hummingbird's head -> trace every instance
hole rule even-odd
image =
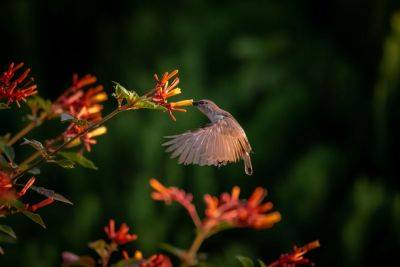
[[[213,101],[205,99],[197,101],[195,101],[193,103],[194,107],[195,106],[212,121],[213,121],[217,118],[214,118],[219,115],[224,111],[219,108]]]

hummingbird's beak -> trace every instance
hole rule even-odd
[[[199,105],[199,101],[193,101],[193,106],[198,106]]]

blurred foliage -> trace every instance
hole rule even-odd
[[[156,250],[160,242],[168,242],[187,248],[193,236],[191,223],[179,206],[166,207],[150,200],[148,178],[152,176],[195,193],[196,200],[205,193],[215,193],[229,189],[236,184],[242,187],[247,195],[258,184],[270,190],[269,197],[282,214],[282,222],[269,230],[258,232],[250,230],[228,231],[208,240],[201,251],[209,252],[210,266],[241,266],[234,256],[243,255],[271,262],[294,245],[319,238],[322,247],[309,258],[323,266],[376,266],[388,264],[400,247],[400,189],[398,165],[400,108],[400,23],[399,2],[395,0],[345,1],[136,1],[36,1],[15,0],[0,2],[1,64],[3,68],[11,61],[25,61],[31,68],[42,95],[53,99],[68,86],[72,73],[92,73],[99,77],[112,94],[112,80],[120,81],[129,89],[152,87],[152,74],[179,69],[185,98],[210,98],[235,115],[246,131],[254,149],[253,157],[255,173],[251,178],[245,177],[241,163],[218,168],[177,165],[161,148],[162,137],[197,127],[207,120],[193,109],[186,114],[178,114],[176,123],[171,122],[166,114],[142,112],[122,114],[108,124],[109,130],[89,156],[99,170],[76,169],[67,172],[51,166],[43,168],[39,183],[50,185],[74,203],[72,207],[56,204],[41,211],[48,229],[44,230],[19,218],[11,218],[6,222],[14,226],[20,242],[5,247],[6,255],[1,258],[1,266],[55,266],[59,264],[62,250],[86,251],[86,241],[96,239],[110,216],[127,222],[139,236],[138,247],[148,255]],[[1,136],[9,129],[16,131],[25,124],[18,110],[1,110]],[[55,124],[48,123],[42,127],[46,132],[33,131],[30,138],[42,140],[59,127]]]

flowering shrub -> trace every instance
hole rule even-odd
[[[11,63],[6,71],[0,75],[0,109],[19,108],[24,101],[31,111],[25,118],[30,122],[15,135],[7,134],[0,137],[0,217],[4,217],[22,214],[45,228],[45,223],[36,211],[57,201],[72,205],[70,200],[55,191],[39,185],[40,167],[44,164],[55,164],[63,168],[73,168],[79,165],[86,168],[97,169],[96,165],[86,156],[97,142],[98,137],[107,133],[106,122],[122,112],[143,109],[157,110],[167,112],[171,119],[177,121],[174,112],[186,112],[184,107],[192,105],[193,100],[183,100],[176,102],[170,102],[170,98],[183,92],[179,87],[178,71],[167,72],[161,77],[154,75],[154,88],[140,96],[136,91],[128,90],[118,83],[114,84],[113,96],[117,102],[115,109],[107,114],[103,114],[103,104],[109,98],[103,86],[97,83],[97,79],[94,75],[73,76],[71,85],[54,101],[43,99],[38,94],[37,87],[29,76],[30,68],[18,74],[24,63],[17,64]],[[152,190],[151,199],[169,204],[175,202],[184,207],[194,224],[196,234],[190,247],[184,250],[164,243],[163,249],[174,256],[184,266],[195,266],[203,260],[197,255],[201,245],[208,238],[224,230],[238,228],[249,228],[260,230],[271,228],[282,219],[280,213],[273,210],[273,205],[270,201],[264,202],[266,192],[265,188],[257,187],[247,200],[240,198],[240,188],[235,185],[230,193],[226,192],[217,197],[206,194],[204,198],[205,208],[204,215],[200,217],[192,195],[179,188],[165,186],[156,179],[149,179]],[[112,218],[104,228],[105,238],[89,243],[89,247],[96,252],[96,257],[78,255],[71,252],[63,252],[62,257],[62,266],[117,266],[164,267],[173,266],[169,256],[160,253],[144,257],[139,249],[127,249],[139,236],[130,232],[130,228],[124,223],[118,227]],[[312,263],[303,256],[307,251],[318,247],[320,243],[316,241],[300,248],[295,247],[292,253],[284,254],[276,261],[268,266],[294,266]],[[37,140],[26,138],[31,131],[50,120],[58,120],[66,125],[64,130],[51,138],[44,140]],[[0,242],[16,240],[16,235],[11,226],[0,224]],[[20,150],[29,146],[34,150],[32,154],[20,163],[15,160],[15,145],[24,145]],[[27,195],[28,190],[44,196],[43,200],[32,204]],[[242,264],[252,260],[241,257]],[[4,252],[0,246],[0,253]]]

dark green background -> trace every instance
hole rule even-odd
[[[95,74],[111,93],[111,80],[119,81],[127,87],[143,92],[153,85],[152,74],[179,68],[185,98],[210,98],[235,115],[246,131],[253,148],[254,176],[245,177],[242,164],[233,164],[220,169],[208,167],[184,167],[169,159],[160,146],[163,136],[194,128],[206,122],[205,117],[192,108],[186,115],[178,114],[176,123],[170,121],[166,114],[149,111],[125,113],[108,123],[109,133],[100,139],[90,156],[101,170],[93,171],[79,168],[70,171],[51,166],[44,166],[37,184],[57,190],[76,203],[72,207],[57,203],[40,211],[48,226],[46,231],[21,216],[7,219],[6,223],[13,224],[18,235],[18,244],[5,246],[6,254],[0,258],[0,266],[57,266],[60,262],[60,253],[65,250],[87,254],[87,242],[104,236],[102,228],[110,217],[127,222],[140,237],[134,245],[148,255],[158,251],[158,242],[169,242],[182,247],[188,247],[193,237],[192,225],[182,208],[175,205],[168,207],[150,200],[148,178],[155,176],[167,184],[182,187],[194,193],[196,201],[201,207],[203,193],[219,194],[237,184],[242,188],[243,196],[248,196],[257,185],[269,189],[269,197],[282,215],[282,221],[271,229],[263,231],[235,230],[224,232],[208,240],[201,250],[208,253],[212,266],[237,266],[235,255],[245,255],[270,262],[295,245],[319,239],[323,247],[309,256],[321,266],[381,266],[398,256],[400,245],[399,139],[400,135],[399,81],[400,69],[400,12],[395,15],[400,6],[398,0],[284,1],[277,0],[261,1],[29,1],[15,0],[0,2],[0,65],[4,70],[10,61],[23,61],[33,69],[41,95],[53,99],[67,87],[73,72]],[[0,134],[18,131],[25,123],[22,119],[23,109],[0,112]],[[32,132],[30,137],[40,140],[56,135],[61,129],[56,122],[51,122]],[[17,160],[21,160],[32,150],[17,146]],[[116,104],[111,100],[107,106],[106,113]]]

